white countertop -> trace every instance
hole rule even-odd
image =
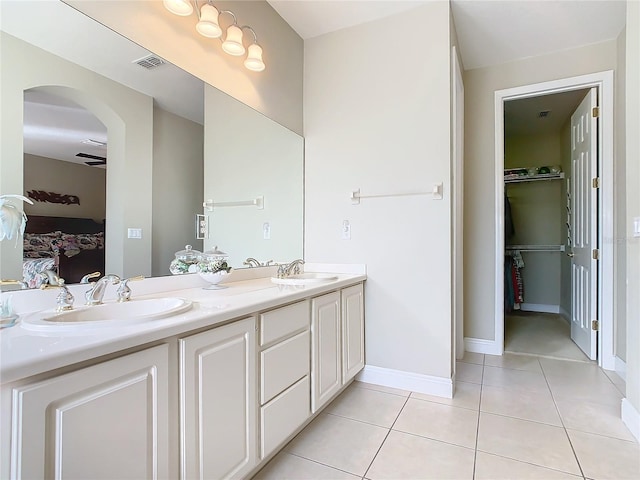
[[[301,286],[276,285],[267,277],[241,280],[225,284],[227,288],[219,290],[205,290],[206,283],[195,275],[179,277],[169,277],[165,280],[149,279],[130,284],[133,291],[132,300],[163,297],[178,297],[193,301],[193,306],[190,310],[174,316],[123,326],[80,327],[76,330],[62,332],[53,327],[44,331],[32,331],[23,326],[20,320],[15,326],[0,329],[0,383],[7,383],[126,349],[241,318],[262,311],[345,287],[366,280],[366,275],[359,273],[336,274],[337,280]],[[26,293],[13,304],[23,305],[15,310],[23,316],[30,312],[24,305],[29,304],[50,309],[55,306],[55,296],[49,291],[15,292],[13,300]],[[87,286],[73,286],[72,291],[78,300],[78,293],[83,293]],[[104,303],[113,302],[114,296],[108,290]],[[32,299],[46,299],[46,307]]]

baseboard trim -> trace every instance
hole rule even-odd
[[[527,303],[522,303],[520,307],[520,311],[536,312],[541,313],[553,313],[560,314],[560,306],[558,305],[539,304]]]
[[[640,415],[638,412],[627,398],[622,399],[621,417],[623,421],[627,427],[631,432],[638,442],[640,439]]]
[[[487,354],[492,355],[503,355],[503,348],[494,340],[489,340],[467,337],[464,338],[465,351],[475,353]]]
[[[449,398],[453,398],[453,383],[452,379],[448,378],[432,376],[367,365],[365,365],[364,369],[356,376],[356,380],[367,383],[416,392],[442,397]]]
[[[626,382],[626,362],[616,356],[615,358],[614,356],[615,367],[614,371]]]

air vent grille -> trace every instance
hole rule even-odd
[[[132,62],[148,70],[159,67],[165,63],[163,59],[157,56],[153,55],[149,55],[136,60]]]
[[[538,118],[546,118],[550,116],[551,112],[552,111],[549,110],[545,111],[540,111],[538,114]]]
[[[77,157],[90,159],[95,161],[88,161],[84,163],[90,166],[97,166],[106,165],[107,159],[106,157],[98,156],[85,153],[80,153],[76,154]]]

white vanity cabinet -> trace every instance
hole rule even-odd
[[[261,459],[265,458],[277,448],[310,417],[310,304],[308,299],[300,302],[263,313],[260,318],[260,431]]]
[[[161,345],[45,380],[12,387],[11,479],[152,479],[169,477],[169,422],[168,345]]]
[[[334,397],[344,384],[351,380],[364,366],[364,324],[363,285],[359,284],[339,291],[312,298],[312,312],[311,333],[312,337],[311,398],[312,412],[315,413]]]
[[[256,374],[256,321],[254,316],[183,338],[179,340],[180,411],[180,465],[182,479],[209,479],[242,478],[257,465]]]

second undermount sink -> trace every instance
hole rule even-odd
[[[270,278],[273,283],[285,285],[304,285],[327,282],[335,280],[338,278],[335,274],[317,273],[309,273],[296,274],[281,278],[274,277]]]
[[[192,306],[192,302],[185,299],[174,297],[136,300],[119,303],[107,303],[99,305],[86,307],[80,307],[73,310],[57,313],[52,311],[44,312],[38,312],[25,316],[22,321],[27,328],[32,327],[37,329],[55,327],[104,326],[128,325],[175,315],[188,311]]]

